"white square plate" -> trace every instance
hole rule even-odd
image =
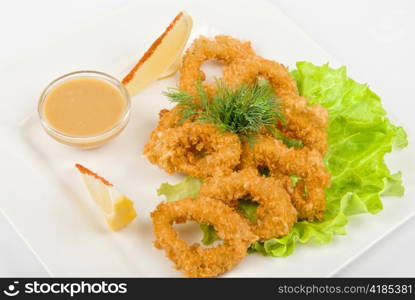
[[[0,127],[3,143],[1,149],[3,197],[0,197],[0,207],[47,269],[53,276],[179,276],[162,252],[154,249],[149,214],[162,199],[156,196],[156,190],[162,182],[178,182],[180,177],[167,175],[157,167],[150,164],[140,154],[151,130],[155,126],[159,110],[171,105],[160,92],[176,84],[177,76],[156,83],[133,98],[132,118],[126,130],[112,142],[100,149],[85,151],[70,148],[57,143],[47,136],[40,126],[36,113],[37,98],[45,85],[57,76],[74,70],[89,69],[102,71],[121,78],[177,12],[184,9],[192,15],[195,23],[192,38],[200,34],[212,36],[218,33],[228,34],[244,40],[250,40],[259,54],[293,67],[297,60],[307,60],[317,64],[334,61],[274,6],[265,1],[201,1],[181,0],[171,1],[151,0],[131,3],[103,17],[95,19],[71,34],[61,36],[39,50],[28,52],[27,57],[1,70],[1,81],[6,88],[0,106],[3,116]],[[392,170],[403,170],[406,183],[406,196],[398,199],[385,199],[385,210],[377,216],[359,216],[351,219],[348,236],[336,237],[330,245],[299,247],[293,255],[287,258],[270,258],[256,254],[250,255],[239,265],[224,276],[246,277],[330,276],[414,214],[415,209],[413,181],[408,181],[415,176],[411,159],[414,149],[408,148],[389,159]],[[90,200],[74,166],[78,161],[106,177],[133,200],[140,216],[128,227],[115,233],[108,230],[101,215]],[[394,115],[405,109],[395,98]]]

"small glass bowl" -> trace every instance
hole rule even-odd
[[[107,74],[96,71],[76,71],[64,75],[51,82],[43,91],[39,99],[38,106],[38,112],[41,123],[46,132],[53,138],[59,142],[71,146],[86,149],[96,148],[107,142],[119,134],[125,127],[129,121],[131,106],[130,96],[124,85],[115,78]],[[125,110],[119,121],[110,129],[103,132],[97,135],[89,136],[72,136],[61,132],[50,125],[44,113],[44,104],[49,92],[52,90],[58,85],[67,80],[75,78],[84,78],[87,77],[93,77],[104,81],[110,84],[119,91],[125,101]]]

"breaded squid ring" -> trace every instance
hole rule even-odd
[[[144,149],[144,154],[152,163],[157,165],[164,169],[169,173],[177,172],[187,174],[197,178],[204,178],[209,176],[230,174],[239,163],[242,149],[240,140],[237,135],[229,132],[220,132],[217,128],[210,124],[197,122],[188,122],[174,128],[168,128],[165,130],[154,130]]]
[[[252,56],[245,59],[236,60],[223,71],[223,81],[232,86],[238,86],[243,83],[251,84],[260,77],[267,79],[274,89],[277,96],[279,97],[282,111],[285,117],[285,121],[281,129],[282,135],[290,138],[294,138],[302,140],[304,145],[317,150],[325,155],[327,148],[327,137],[328,113],[326,109],[319,105],[307,105],[308,100],[298,95],[297,87],[295,82],[285,67],[279,63],[256,56]]]
[[[223,79],[228,85],[235,86],[239,86],[244,83],[249,84],[253,83],[258,77],[262,77],[268,80],[271,85],[274,89],[277,96],[282,97],[288,95],[298,95],[297,87],[295,82],[290,75],[286,67],[277,62],[265,59],[259,56],[251,56],[243,59],[235,59],[227,68],[223,70]]]
[[[328,115],[328,110],[319,105],[307,105],[308,100],[302,97],[291,95],[293,96],[285,96],[281,99],[282,105],[282,109],[286,122],[280,128],[281,134],[286,137],[291,138],[298,139],[302,141],[304,145],[310,148],[315,149],[323,155],[327,153],[328,146],[327,141]]]
[[[272,137],[263,135],[258,138],[253,146],[247,144],[243,145],[243,152],[241,158],[241,168],[252,168],[257,170],[264,167],[270,170],[271,176],[282,180],[286,188],[291,195],[293,204],[297,210],[299,219],[316,220],[322,219],[325,208],[325,189],[328,185],[330,176],[324,164],[322,154],[316,150],[305,147],[301,148],[288,148],[280,141]],[[301,178],[301,182],[297,188],[291,187],[290,175],[295,175]],[[304,190],[299,190],[306,185],[308,194],[303,196]]]
[[[196,94],[196,85],[198,80],[204,80],[205,76],[201,69],[202,64],[206,61],[211,60],[217,60],[225,64],[223,70],[226,69],[226,65],[239,58],[246,58],[255,54],[254,50],[251,47],[250,42],[243,42],[225,35],[219,35],[211,39],[202,36],[195,40],[185,53],[180,70],[179,87],[184,90],[194,95]],[[216,90],[216,86],[205,82],[204,85],[209,94],[211,94]]]
[[[225,272],[235,266],[246,256],[248,247],[258,239],[251,231],[244,219],[231,208],[219,201],[207,198],[199,198],[197,199],[186,198],[178,201],[170,202],[161,202],[151,214],[153,222],[153,230],[156,237],[155,246],[160,249],[164,249],[166,256],[174,262],[177,269],[182,271],[186,276],[193,277],[213,277]],[[176,222],[180,223],[190,220],[212,225],[224,243],[213,248],[202,248],[197,244],[189,245],[178,237],[178,233],[174,229],[172,225]]]
[[[232,207],[238,208],[240,199],[248,199],[259,204],[256,211],[257,221],[248,221],[252,231],[259,237],[261,241],[276,237],[280,237],[288,234],[291,228],[297,220],[297,212],[291,203],[290,196],[275,178],[266,178],[258,175],[256,170],[245,169],[238,172],[234,172],[230,176],[224,177],[214,177],[206,179],[202,185],[199,193],[200,197],[207,197],[219,200]]]

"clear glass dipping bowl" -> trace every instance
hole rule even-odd
[[[129,121],[131,106],[130,96],[124,85],[115,78],[107,74],[96,71],[75,71],[61,76],[50,83],[43,91],[39,99],[38,106],[38,112],[41,123],[46,132],[53,138],[59,142],[71,146],[86,149],[96,148],[106,143],[119,134],[125,127]],[[91,77],[105,81],[117,89],[125,101],[125,109],[119,121],[110,129],[96,135],[90,136],[72,136],[61,132],[50,125],[44,113],[44,104],[49,92],[52,90],[58,85],[67,80],[75,78],[84,78],[87,77]]]

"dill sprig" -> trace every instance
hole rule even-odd
[[[179,104],[182,108],[182,115],[181,122],[191,119],[196,121],[212,123],[221,131],[228,131],[236,134],[243,138],[247,138],[252,142],[259,131],[265,128],[271,132],[276,131],[276,119],[283,119],[275,94],[273,89],[267,81],[258,81],[250,86],[244,84],[234,89],[227,87],[222,81],[216,80],[217,92],[210,98],[201,82],[197,82],[197,96],[193,96],[186,92],[180,89],[170,89],[165,94],[171,101]]]

